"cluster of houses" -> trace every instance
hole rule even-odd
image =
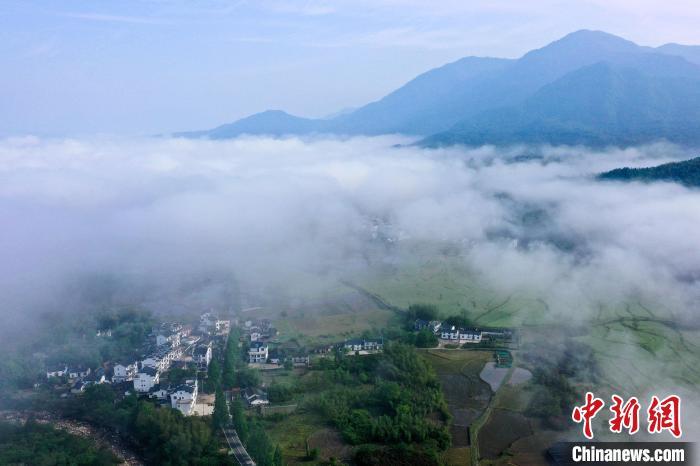
[[[71,388],[71,393],[79,393],[84,391],[90,384],[101,384],[107,381],[104,368],[100,367],[93,371],[88,367],[80,365],[74,366],[69,366],[65,364],[61,364],[56,366],[48,368],[46,372],[47,379],[56,378],[67,378]]]
[[[231,322],[230,320],[221,319],[211,312],[206,312],[200,316],[200,323],[198,329],[200,333],[207,335],[226,335],[230,332]]]
[[[171,386],[166,388],[156,387],[147,394],[151,398],[166,402],[169,400],[171,408],[180,411],[183,415],[188,416],[194,413],[198,395],[198,383],[197,379],[189,379],[175,386]]]
[[[461,344],[468,343],[480,343],[485,339],[501,338],[508,339],[512,338],[512,330],[508,329],[482,329],[470,327],[462,327],[435,320],[431,321],[420,319],[416,319],[414,323],[414,330],[419,331],[427,329],[436,335],[442,341],[446,343],[457,343]]]
[[[162,323],[154,329],[145,348],[144,355],[140,360],[128,361],[120,361],[104,365],[111,370],[111,379],[108,379],[105,369],[101,367],[94,371],[87,367],[78,366],[70,367],[64,364],[47,369],[47,379],[66,377],[72,385],[71,392],[80,393],[91,384],[111,383],[116,384],[130,384],[135,392],[164,402],[169,400],[172,408],[180,411],[185,415],[193,414],[198,394],[198,383],[196,379],[188,380],[174,386],[162,387],[160,382],[163,374],[177,361],[184,366],[190,365],[200,370],[206,370],[212,359],[212,347],[211,336],[227,334],[230,329],[230,321],[217,318],[210,313],[205,313],[200,318],[199,335],[192,335],[192,327],[175,322]]]
[[[271,320],[267,319],[256,319],[254,320],[250,319],[243,322],[243,329],[245,334],[251,342],[260,341],[269,341],[275,338],[278,333],[277,329],[273,326]]]
[[[310,356],[307,354],[298,354],[284,357],[275,349],[270,349],[269,344],[263,341],[251,341],[248,350],[248,358],[250,364],[280,364],[285,361],[289,361],[295,367],[306,367],[310,365]],[[377,353],[382,351],[384,344],[382,338],[376,339],[363,339],[359,338],[346,340],[342,343],[320,347],[314,350],[314,353],[322,354],[330,353],[336,350],[341,350],[348,355],[361,355]]]
[[[160,381],[162,373],[168,370],[174,361],[190,362],[199,370],[206,370],[212,359],[212,343],[208,336],[227,334],[230,330],[230,321],[217,318],[210,313],[205,313],[200,318],[199,329],[201,336],[191,336],[191,329],[174,324],[161,324],[161,331],[155,335],[155,346],[150,354],[138,363],[132,364],[123,372],[128,375],[124,380],[129,381],[129,375],[133,377],[133,388],[138,393],[146,394],[150,397],[163,401],[169,399],[173,409],[177,409],[185,415],[192,414],[197,401],[198,385],[196,378],[174,386],[162,387]]]
[[[343,344],[343,349],[348,354],[368,354],[381,352],[383,348],[383,339],[348,339]]]

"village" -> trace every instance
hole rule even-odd
[[[46,373],[47,380],[58,392],[70,387],[69,391],[63,391],[62,396],[77,395],[85,391],[90,385],[110,384],[125,395],[131,392],[148,397],[179,411],[186,416],[194,414],[211,414],[212,402],[198,403],[201,389],[197,375],[206,371],[213,357],[213,344],[215,339],[225,338],[231,330],[231,320],[222,320],[207,312],[203,314],[197,327],[176,322],[163,322],[155,328],[143,346],[143,355],[140,359],[128,360],[104,361],[97,369],[81,365],[74,366],[63,364],[47,368]],[[193,376],[184,380],[174,380],[168,378],[168,372],[175,368]],[[111,338],[111,329],[97,331],[97,337]]]
[[[199,322],[196,326],[174,322],[161,322],[153,331],[144,345],[143,355],[140,359],[111,361],[104,361],[97,369],[82,365],[69,365],[64,363],[46,368],[46,382],[64,397],[79,395],[91,385],[111,384],[113,389],[125,395],[132,393],[152,399],[162,405],[171,407],[186,416],[212,414],[214,403],[213,395],[203,394],[201,383],[214,356],[215,342],[224,343],[232,328],[232,320],[218,318],[209,311],[200,316]],[[271,370],[289,367],[309,367],[312,359],[308,353],[289,353],[271,347],[270,341],[277,339],[278,333],[268,318],[243,321],[240,326],[241,334],[239,346],[247,346],[248,367],[259,370]],[[327,345],[316,348],[311,351],[321,357],[340,349],[349,354],[365,355],[380,352],[383,346],[383,339],[350,339],[335,345]],[[266,392],[258,388],[247,388],[239,394],[249,407],[269,404]],[[174,368],[193,376],[175,382],[168,374]],[[97,331],[97,337],[111,338],[111,329]],[[240,324],[236,318],[233,325]]]
[[[344,333],[335,342],[332,333],[322,340],[299,339],[297,334],[287,334],[288,322],[285,315],[275,317],[261,308],[246,309],[233,313],[208,311],[194,318],[144,318],[142,330],[127,344],[117,327],[92,330],[93,339],[117,350],[114,358],[105,357],[97,365],[75,364],[77,358],[59,353],[52,355],[54,361],[67,360],[74,363],[46,365],[45,380],[35,384],[35,389],[55,400],[65,400],[65,404],[55,406],[75,406],[99,393],[110,392],[117,403],[139,403],[167,416],[176,415],[165,424],[171,425],[178,418],[200,422],[219,430],[219,444],[242,465],[255,456],[255,445],[248,454],[249,447],[264,438],[284,439],[272,420],[302,417],[311,410],[325,409],[308,402],[320,392],[312,386],[315,380],[323,379],[333,381],[333,371],[366,371],[385,358],[396,358],[396,348],[408,348],[421,359],[434,360],[433,351],[447,351],[457,358],[475,358],[486,363],[480,378],[492,385],[494,392],[513,366],[512,350],[518,350],[519,333],[516,329],[470,326],[462,316],[455,315],[439,320],[417,305],[396,314],[397,319],[391,326]],[[237,418],[244,434],[248,428],[262,429],[264,433],[253,439],[238,436]],[[301,457],[311,457],[313,448],[303,447]],[[323,414],[331,422],[336,422],[331,414]],[[285,329],[282,334],[277,325]]]
[[[346,356],[362,356],[382,352],[385,338],[352,338],[333,344],[320,345],[312,348],[292,351],[279,344],[278,332],[270,319],[222,319],[210,312],[204,312],[194,325],[177,322],[162,322],[156,326],[143,344],[142,358],[131,360],[105,361],[97,368],[81,365],[60,364],[46,369],[47,382],[64,397],[80,395],[90,385],[108,384],[125,396],[131,393],[151,399],[162,406],[168,406],[186,416],[212,414],[215,401],[214,395],[203,393],[202,382],[214,357],[215,343],[224,344],[233,326],[240,332],[238,346],[244,348],[248,368],[261,371],[296,368],[309,368],[315,360],[340,353]],[[417,333],[426,331],[435,336],[438,348],[452,348],[477,346],[490,340],[510,341],[513,337],[512,329],[482,329],[454,325],[436,320],[425,320],[418,318],[413,323],[413,331]],[[240,397],[248,407],[266,406],[271,402],[263,384],[259,387],[246,387],[240,391]],[[497,351],[496,356],[499,365],[509,365],[511,361],[508,351]],[[97,337],[111,338],[111,329],[97,331]],[[170,376],[173,369],[178,369],[179,375],[186,374],[186,378]]]

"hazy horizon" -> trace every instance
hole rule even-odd
[[[109,4],[75,1],[61,3],[8,1],[0,7],[0,58],[5,68],[14,70],[0,77],[0,98],[6,103],[0,110],[0,136],[35,134],[41,136],[80,136],[100,133],[138,135],[208,128],[268,109],[282,109],[301,116],[320,117],[376,100],[424,71],[469,55],[515,58],[580,29],[604,30],[643,45],[656,46],[671,42],[700,45],[700,12],[693,1],[677,2],[671,10],[666,3],[592,0],[577,3],[543,0],[526,6],[510,2],[447,2],[427,7],[420,2],[392,0],[377,2],[219,2],[131,1]]]

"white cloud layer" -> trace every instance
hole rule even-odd
[[[531,290],[547,298],[554,315],[591,310],[600,300],[638,296],[664,302],[670,313],[686,313],[696,307],[700,264],[700,192],[665,182],[651,185],[594,182],[592,175],[615,167],[652,165],[688,156],[676,147],[659,145],[635,149],[594,152],[576,148],[457,149],[428,151],[412,147],[395,148],[395,138],[322,139],[318,140],[245,138],[222,142],[169,139],[122,139],[44,140],[30,137],[0,141],[0,292],[3,316],[28,315],[56,305],[68,278],[98,273],[145,277],[161,282],[175,277],[230,269],[240,277],[249,275],[257,280],[300,270],[312,273],[342,275],[347,268],[390,253],[370,240],[372,223],[391,224],[390,231],[412,243],[448,242],[461,245],[464,260],[493,286],[504,291]],[[517,159],[518,155],[535,153],[540,157]]]

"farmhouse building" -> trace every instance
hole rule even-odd
[[[194,411],[194,407],[196,403],[198,392],[198,383],[196,379],[192,380],[188,380],[183,384],[175,388],[170,395],[171,407],[180,411],[185,416],[191,415]]]
[[[262,342],[256,341],[257,342],[252,342],[248,351],[249,359],[249,363],[265,363],[268,358],[268,345]]]
[[[343,346],[346,352],[373,351],[381,351],[383,347],[383,339],[349,339],[344,342]]]
[[[454,343],[480,343],[482,339],[482,334],[481,330],[469,328],[464,328],[453,326],[443,325],[440,330],[440,339],[447,342]]]
[[[62,377],[66,375],[68,371],[67,365],[64,364],[51,367],[46,371],[47,379],[49,379],[53,377]]]
[[[246,388],[242,393],[242,395],[247,404],[252,407],[255,406],[265,405],[269,404],[267,393],[259,389],[255,388]]]
[[[150,391],[155,385],[159,383],[160,377],[160,372],[155,369],[151,367],[145,366],[140,369],[133,380],[134,390],[141,393],[146,393]]]
[[[119,383],[133,380],[137,372],[138,368],[136,362],[124,362],[122,363],[117,363],[113,366],[113,370],[112,383]]]

